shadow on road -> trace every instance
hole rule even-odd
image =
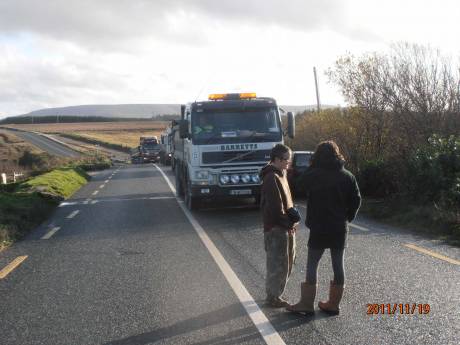
[[[148,332],[105,343],[103,345],[139,345],[157,342],[196,331],[234,319],[248,316],[240,303],[236,303],[226,307],[188,319],[181,321],[173,325]],[[231,331],[205,341],[191,342],[191,344],[204,344],[208,345],[215,344],[239,344],[243,342],[261,338],[261,336],[255,326],[251,326],[236,330]],[[280,332],[304,325],[316,319],[325,318],[320,314],[314,317],[308,317],[280,311],[279,315],[273,317],[270,321],[277,331]]]

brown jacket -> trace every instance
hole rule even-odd
[[[294,206],[288,182],[285,174],[274,166],[268,163],[261,171],[260,176],[262,180],[261,195],[261,205],[263,216],[264,232],[270,231],[273,227],[277,226],[289,230],[294,230],[294,224],[290,220],[287,214],[288,209]]]

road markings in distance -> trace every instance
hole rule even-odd
[[[156,200],[171,199],[175,199],[175,197],[169,197],[165,196],[163,197],[154,197],[142,198],[140,199]],[[137,199],[133,199],[131,200],[135,200]]]
[[[202,242],[206,247],[230,285],[256,327],[263,338],[268,345],[277,344],[286,344],[274,328],[268,319],[259,307],[245,287],[217,248],[204,230],[195,218],[189,211],[184,204],[176,197],[182,210],[194,228]],[[176,190],[162,170],[155,164],[153,164],[156,168],[163,176],[168,185],[174,194],[176,194]]]
[[[97,195],[99,191],[97,190],[93,192],[92,195]]]
[[[370,231],[368,228],[355,224],[351,223],[347,224],[351,227],[355,228],[359,230],[367,232]]]
[[[27,254],[26,256],[20,256],[15,259],[4,268],[1,270],[0,271],[0,279],[3,279],[16,268],[24,261],[28,258]]]
[[[101,189],[105,187],[105,184],[101,184],[103,185],[99,186],[99,189]]]
[[[55,227],[53,228],[46,234],[42,237],[41,238],[42,240],[46,240],[52,237],[56,232],[60,230],[60,227]]]
[[[74,211],[66,217],[67,219],[71,219],[75,217],[80,211],[78,210],[76,210]]]
[[[459,261],[437,253],[415,245],[414,244],[406,243],[408,244],[404,244],[404,246],[422,253],[436,258],[445,261],[456,265],[460,265],[460,261]]]
[[[105,179],[104,183],[108,183],[110,178],[106,180]]]
[[[92,200],[89,198],[87,199],[82,203],[86,205],[87,204]]]
[[[60,203],[58,207],[61,207],[75,205],[79,203],[75,202],[63,202],[61,203]]]

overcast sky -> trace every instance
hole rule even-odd
[[[0,0],[0,118],[43,108],[88,104],[159,103],[183,103],[197,99],[206,99],[209,92],[254,91],[260,96],[275,97],[279,104],[292,105],[312,104],[316,103],[312,69],[315,65],[319,71],[321,100],[324,104],[345,104],[338,89],[329,83],[323,73],[339,56],[349,52],[358,55],[364,52],[385,50],[391,42],[401,41],[428,44],[456,57],[460,56],[460,2],[456,0],[249,0],[27,0]]]

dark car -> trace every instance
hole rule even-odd
[[[301,192],[295,180],[309,167],[311,158],[314,152],[310,151],[293,151],[291,164],[287,172],[288,181],[292,192],[295,195],[297,195]]]

